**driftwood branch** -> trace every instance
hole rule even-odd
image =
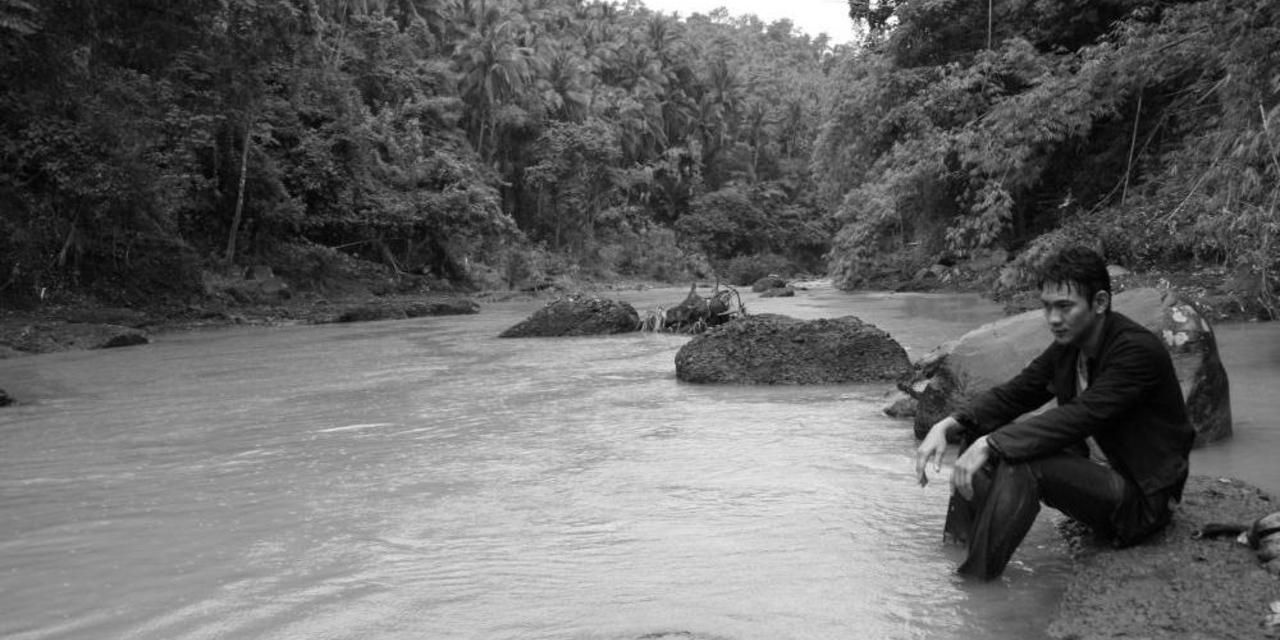
[[[704,297],[697,294],[696,283],[692,285],[685,299],[675,306],[668,308],[660,306],[649,312],[641,319],[640,328],[647,331],[663,331],[681,333],[700,333],[710,327],[720,325],[734,318],[746,315],[746,310],[736,289],[727,286],[722,289],[718,283],[710,296]]]

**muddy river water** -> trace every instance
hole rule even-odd
[[[946,483],[914,484],[910,425],[883,416],[888,385],[769,388],[694,386],[675,381],[673,359],[685,337],[647,334],[597,338],[501,340],[495,336],[543,304],[526,300],[486,304],[480,315],[344,325],[228,329],[163,335],[145,347],[0,360],[0,386],[25,402],[0,413],[0,638],[185,639],[596,639],[1043,638],[1070,566],[1046,509],[1003,581],[987,585],[966,584],[949,573],[960,553],[940,545]],[[1236,437],[1195,453],[1192,472],[1241,477],[1280,495],[1280,327],[1275,323],[1217,328],[1233,390]],[[1001,314],[997,306],[970,295],[854,294],[818,287],[787,300],[743,295],[749,310],[808,318],[856,315],[890,332],[914,357]],[[683,290],[616,293],[641,308],[677,302]]]

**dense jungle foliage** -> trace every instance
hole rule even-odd
[[[841,225],[831,257],[835,276],[852,285],[885,267],[926,265],[942,256],[961,258],[994,248],[1018,254],[996,286],[1016,289],[1028,267],[1061,243],[1085,243],[1100,249],[1112,262],[1137,267],[1217,264],[1238,293],[1277,317],[1276,275],[1280,260],[1280,6],[1271,0],[1009,0],[981,3],[940,0],[850,0],[851,14],[870,34],[867,47],[843,59],[832,80],[831,111],[815,146],[813,167],[825,201],[834,208]]]
[[[525,286],[552,276],[663,279],[718,276],[738,283],[769,273],[828,272],[844,287],[863,286],[882,276],[995,255],[1015,257],[996,286],[1017,287],[1024,268],[1063,242],[1088,242],[1123,265],[1214,264],[1274,315],[1280,245],[1280,11],[1271,0],[849,0],[851,23],[866,39],[840,48],[796,31],[788,20],[769,24],[721,11],[682,18],[650,11],[637,0],[0,0],[0,302],[15,304],[67,293],[124,303],[205,292],[211,275],[266,264],[294,283],[319,285],[350,264],[378,263],[393,272],[477,287]]]
[[[0,0],[0,110],[4,135],[0,155],[0,290],[8,300],[74,290],[126,301],[166,292],[199,291],[203,272],[231,273],[233,265],[266,264],[293,280],[320,281],[347,257],[377,261],[396,271],[483,286],[514,285],[559,273],[654,278],[705,276],[739,254],[777,254],[791,268],[819,270],[833,231],[817,208],[808,165],[820,117],[830,46],[795,32],[788,21],[768,25],[722,12],[680,20],[641,7],[574,0]]]

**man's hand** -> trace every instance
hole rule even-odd
[[[987,462],[991,456],[991,449],[986,436],[982,436],[974,441],[957,459],[953,465],[952,482],[953,488],[967,500],[973,497],[972,478]]]
[[[926,486],[928,482],[926,471],[928,464],[932,461],[935,473],[940,472],[942,461],[948,447],[947,435],[953,430],[961,428],[960,424],[952,417],[947,417],[933,425],[928,433],[919,446],[916,453],[916,471],[920,486]]]

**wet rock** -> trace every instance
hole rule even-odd
[[[15,351],[30,354],[37,354],[86,349],[98,349],[145,344],[150,341],[145,331],[125,326],[101,324],[72,323],[57,321],[48,321],[28,324],[5,334],[6,347]]]
[[[345,310],[338,314],[334,321],[340,323],[373,321],[397,319],[405,319],[406,315],[400,307],[392,305],[369,304],[353,307]]]
[[[761,298],[787,297],[794,297],[796,293],[795,289],[789,286],[783,286],[785,287],[772,288],[761,292]]]
[[[13,398],[7,394],[4,390],[0,389],[0,407],[8,406],[14,403]]]
[[[582,295],[572,295],[552,301],[525,320],[502,332],[499,337],[545,337],[606,335],[638,331],[640,324],[639,314],[630,303]]]
[[[1258,559],[1267,570],[1280,577],[1280,511],[1262,517],[1255,521],[1245,534],[1245,541],[1256,551]]]
[[[941,264],[935,264],[925,268],[919,269],[914,275],[913,280],[922,282],[931,280],[936,281],[941,280],[945,277],[951,275],[951,267]]]
[[[787,281],[776,275],[769,275],[761,278],[752,284],[752,291],[757,293],[766,292],[772,289],[787,288]]]
[[[932,425],[973,396],[1012,377],[1050,343],[1042,311],[1030,311],[985,325],[952,342],[942,345],[916,363],[917,377],[913,388],[903,387],[918,400],[914,426],[917,437],[923,437]],[[1114,295],[1114,309],[1155,332],[1170,351],[1195,429],[1197,446],[1231,436],[1231,417],[1228,378],[1220,359],[1211,325],[1194,308],[1170,292],[1143,287]]]
[[[480,305],[474,301],[462,298],[439,300],[427,302],[415,302],[407,304],[404,308],[407,317],[412,318],[430,316],[457,315],[467,315],[479,313]]]
[[[885,332],[852,316],[808,321],[772,314],[761,314],[744,317],[712,329],[686,343],[678,352],[675,359],[677,378],[685,382],[755,384],[829,384],[892,381],[910,373],[911,367],[905,350]]]
[[[1167,638],[1180,639],[1235,638],[1280,638],[1280,629],[1265,627],[1271,604],[1280,592],[1280,578],[1266,571],[1251,548],[1231,538],[1196,539],[1193,534],[1209,523],[1247,523],[1276,509],[1276,503],[1261,490],[1236,480],[1192,476],[1186,488],[1183,499],[1170,526],[1139,546],[1116,550],[1097,544],[1085,528],[1074,523],[1062,527],[1076,556],[1076,570],[1068,582],[1059,612],[1048,628],[1051,636],[1058,639]]]
[[[149,343],[149,338],[140,332],[122,332],[112,335],[95,348],[106,349],[140,345]]]
[[[341,311],[332,321],[340,323],[404,319],[431,316],[476,314],[481,308],[475,301],[463,298],[430,301],[380,301],[354,306]]]
[[[917,409],[917,404],[913,398],[904,395],[898,398],[884,409],[884,413],[889,416],[895,418],[910,418],[914,416]]]
[[[266,265],[255,265],[246,268],[244,274],[245,286],[255,296],[262,299],[286,299],[291,297],[292,293],[287,282],[275,275],[271,267]]]

